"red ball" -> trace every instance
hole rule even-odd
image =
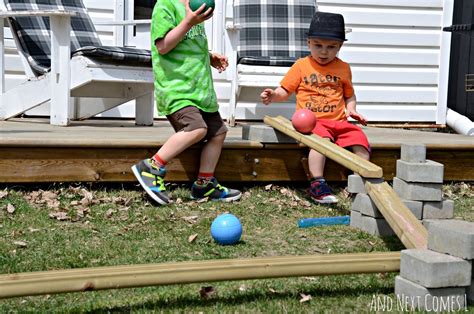
[[[315,115],[311,110],[307,109],[299,109],[293,114],[292,119],[292,124],[295,129],[299,132],[305,134],[311,134],[316,124],[316,119]]]

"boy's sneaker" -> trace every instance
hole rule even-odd
[[[333,195],[331,190],[324,179],[316,180],[312,181],[308,191],[309,196],[316,202],[320,203],[321,204],[331,204],[336,203],[338,202],[337,198]]]
[[[191,193],[192,198],[199,200],[204,199],[207,197],[212,200],[216,200],[228,202],[233,201],[239,200],[242,194],[239,190],[231,189],[226,188],[219,184],[216,178],[213,178],[204,185],[199,185],[195,181],[192,186]]]
[[[164,182],[164,177],[166,173],[166,169],[157,167],[152,163],[151,159],[145,159],[131,168],[135,176],[138,180],[141,185],[150,197],[157,202],[162,205],[170,203],[170,198],[167,193]]]

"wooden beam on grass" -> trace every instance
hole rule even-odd
[[[394,190],[389,186],[387,182],[377,183],[366,181],[365,186],[370,197],[403,244],[408,248],[422,249],[427,247],[427,239],[428,235],[426,229],[416,217],[412,213],[401,200]]]
[[[384,253],[364,253],[320,255],[294,256],[217,260],[121,266],[62,270],[4,275],[0,276],[0,298],[72,292],[164,285],[220,281],[239,280],[285,277],[326,275],[398,272],[400,265],[400,252],[386,252]]]
[[[284,117],[280,116],[276,118],[267,116],[263,119],[265,123],[311,148],[360,175],[366,178],[379,178],[383,177],[383,173],[382,168],[331,142],[316,135],[304,135],[294,129],[290,121]]]

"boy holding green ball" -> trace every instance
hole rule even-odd
[[[240,200],[241,191],[226,188],[219,184],[214,175],[226,135],[227,129],[218,111],[218,105],[212,79],[211,66],[220,72],[225,70],[228,65],[227,57],[209,51],[203,22],[212,17],[213,7],[207,7],[210,0],[206,0],[198,9],[193,11],[190,7],[190,0],[157,0],[153,11],[151,25],[152,59],[155,82],[155,96],[159,112],[166,116],[176,132],[163,145],[153,157],[143,160],[132,167],[133,173],[150,197],[160,204],[167,204],[171,201],[164,184],[167,163],[189,147],[199,142],[205,142],[200,157],[199,175],[192,186],[191,192],[194,199],[208,199],[227,201]]]

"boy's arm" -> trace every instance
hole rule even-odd
[[[263,91],[260,96],[263,103],[266,105],[270,104],[272,102],[278,102],[287,100],[290,95],[290,93],[280,86],[280,87],[276,88],[275,90],[268,88]]]
[[[165,54],[175,48],[176,46],[193,26],[203,22],[208,19],[212,17],[212,8],[207,9],[209,10],[204,11],[205,5],[204,3],[200,8],[193,12],[189,6],[189,0],[186,0],[185,6],[186,8],[186,15],[184,19],[176,27],[172,29],[166,34],[164,38],[159,39],[154,42],[160,54]]]
[[[351,97],[346,99],[346,116],[347,118],[351,117],[356,120],[360,122],[363,125],[367,125],[367,119],[356,111],[356,97],[354,93]]]

